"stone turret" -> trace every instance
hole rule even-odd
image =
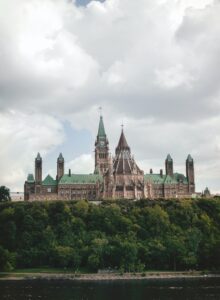
[[[64,159],[62,153],[60,153],[59,157],[57,159],[57,179],[59,182],[60,178],[64,175]]]
[[[188,183],[189,193],[193,193],[195,192],[195,188],[194,171],[194,163],[193,159],[190,154],[189,154],[186,160],[186,175]]]
[[[35,182],[38,186],[39,183],[39,186],[42,182],[42,159],[40,155],[40,153],[38,153],[36,158],[35,159]]]
[[[168,154],[166,159],[165,162],[166,175],[168,175],[172,177],[173,175],[173,160],[170,155],[171,154]]]
[[[42,159],[40,155],[40,153],[38,153],[36,158],[35,161],[35,193],[37,194],[41,193],[42,179]]]

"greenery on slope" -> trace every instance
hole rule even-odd
[[[7,202],[0,204],[0,270],[11,270],[15,268],[35,268],[44,267],[69,268],[74,271],[85,269],[93,271],[109,268],[132,272],[146,270],[180,270],[199,269],[220,270],[220,199],[202,199],[200,200],[143,200],[135,202],[128,201],[110,202],[105,202],[100,205],[91,204],[85,201],[73,202],[45,202],[17,203]]]

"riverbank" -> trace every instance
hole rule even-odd
[[[194,279],[205,278],[220,278],[220,273],[216,273],[200,271],[188,271],[186,272],[153,272],[131,273],[126,273],[122,274],[118,273],[96,273],[90,274],[68,273],[42,273],[16,272],[12,272],[8,273],[4,272],[0,273],[0,280],[43,280],[64,280],[85,281],[98,281],[131,280],[136,280],[151,279],[156,280],[156,279],[160,280],[167,279],[191,279],[196,278]]]

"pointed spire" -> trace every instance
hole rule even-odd
[[[36,159],[37,160],[41,160],[42,159],[39,152],[38,153]]]
[[[100,117],[98,132],[98,137],[106,137],[105,128],[104,127],[103,118],[101,114]]]
[[[116,149],[116,152],[123,150],[127,150],[130,151],[130,147],[128,145],[127,141],[125,137],[123,128],[122,127],[121,135],[119,140],[118,145]]]
[[[64,159],[62,153],[60,153],[58,159],[60,161],[64,161]]]
[[[113,166],[113,174],[130,174],[128,175],[135,174],[140,174],[142,172],[138,167],[134,159],[131,154],[130,147],[129,147],[126,139],[125,136],[123,128],[122,129],[118,145],[116,148],[116,155],[114,159]]]
[[[193,159],[190,154],[189,154],[187,158],[187,161],[192,162],[193,160]]]
[[[173,161],[171,156],[172,155],[168,154],[166,160],[170,162]]]

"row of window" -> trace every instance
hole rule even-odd
[[[87,194],[96,194],[96,191],[92,190],[94,191],[82,190],[71,190],[73,191],[65,190],[67,191],[64,190],[60,191],[61,196],[62,195],[66,195],[65,194],[67,195],[70,194],[74,195],[75,194],[79,195],[82,194],[86,195]]]
[[[107,157],[107,153],[99,153],[99,158],[102,159],[106,159]]]

